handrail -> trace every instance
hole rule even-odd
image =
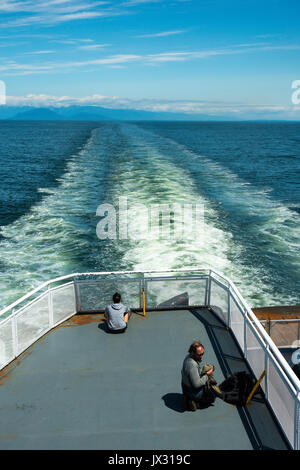
[[[0,316],[1,316],[8,311],[12,309],[22,302],[27,299],[40,290],[41,290],[49,285],[53,283],[58,282],[61,280],[68,279],[68,278],[76,276],[76,274],[71,274],[73,275],[62,276],[45,282],[34,289],[6,307],[0,311]]]
[[[220,275],[217,271],[211,270],[220,276],[227,281],[235,294],[244,306],[246,309],[247,313],[253,322],[257,327],[261,335],[269,346],[270,346],[274,355],[284,370],[289,376],[295,384],[299,392],[300,390],[300,380],[290,367],[288,363],[282,355],[275,344],[271,338],[266,332],[248,304],[244,298],[242,297],[234,283],[223,275]]]
[[[143,274],[154,273],[177,272],[195,272],[207,270],[211,268],[177,268],[179,269],[159,270],[135,271],[114,271],[108,272],[106,271],[98,272],[76,273],[70,274],[49,280],[43,283],[11,304],[4,308],[0,312],[0,316],[1,316],[21,303],[33,295],[40,290],[48,286],[53,283],[72,278],[80,276],[105,275],[131,274]]]

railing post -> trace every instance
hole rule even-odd
[[[144,274],[142,273],[140,278],[139,287],[139,308],[142,309],[142,294],[144,286]]]
[[[244,355],[247,360],[247,311],[244,307],[243,311],[244,317]]]
[[[266,370],[265,379],[265,396],[268,401],[268,380],[269,374],[268,376],[269,368],[269,346],[267,343],[265,353],[265,372]]]
[[[143,280],[142,291],[141,293],[143,297],[142,300],[143,303],[142,304],[143,306],[145,301],[145,309],[147,309],[147,282],[146,282],[144,274],[143,275]],[[143,294],[144,291],[144,296]]]
[[[146,287],[145,274],[143,273],[141,273],[140,286],[139,299],[140,297],[140,309],[143,309],[144,301],[144,297],[145,299],[145,305],[146,303]]]
[[[271,331],[272,323],[270,319],[271,318],[267,318],[267,332],[270,338],[271,338]]]
[[[17,323],[16,318],[14,315],[14,310],[16,309],[12,309],[12,329],[13,347],[13,351],[14,357],[17,357],[18,355],[18,342],[17,327]]]
[[[294,450],[300,450],[300,438],[299,433],[300,413],[300,392],[299,392],[296,397],[295,400],[295,407],[294,426]]]
[[[230,299],[231,299],[230,284],[227,288],[228,298],[227,296],[228,300],[228,319],[227,324],[230,329],[231,327],[231,316]]]
[[[207,306],[210,307],[211,301],[211,270],[209,270],[208,284],[207,301]]]
[[[75,303],[76,313],[79,313],[81,310],[80,296],[78,286],[76,279],[76,277],[75,275],[73,279],[74,285],[75,299]]]
[[[205,296],[204,303],[205,307],[208,307],[208,287],[209,277],[206,278],[205,292]]]
[[[52,328],[54,323],[53,308],[53,301],[51,287],[50,289],[51,284],[49,284],[48,287],[48,300],[49,318],[49,327]]]

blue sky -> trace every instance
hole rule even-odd
[[[246,118],[300,119],[300,107],[292,103],[292,82],[300,79],[300,2],[292,0],[123,0],[49,0],[0,0],[0,79],[6,83],[7,105],[66,106],[73,104],[95,104],[106,107],[174,111]]]

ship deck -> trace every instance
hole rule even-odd
[[[230,332],[208,309],[185,309],[169,311],[148,312],[146,318],[137,313],[132,315],[126,334],[114,335],[107,333],[102,314],[86,315],[76,315],[44,336],[1,372],[0,379],[0,449],[22,449],[31,450],[48,449],[63,450],[79,449],[138,450],[233,449],[287,449],[288,445],[261,393],[255,395],[248,407],[232,406],[217,398],[213,405],[193,412],[181,410],[181,366],[190,344],[195,340],[201,341],[205,347],[204,362],[215,364],[215,377],[218,383],[223,381],[226,373],[247,370],[247,366]]]

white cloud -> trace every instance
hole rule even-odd
[[[181,62],[195,60],[201,60],[208,57],[250,53],[253,52],[259,52],[275,50],[300,50],[300,45],[279,45],[275,46],[269,45],[267,46],[257,46],[249,47],[233,46],[230,48],[217,49],[213,50],[164,52],[155,54],[138,55],[134,54],[119,54],[92,60],[63,61],[49,62],[42,63],[41,61],[37,64],[2,62],[0,69],[2,75],[20,75],[34,73],[45,73],[47,70],[52,73],[66,71],[68,72],[75,68],[81,68],[83,69],[87,66],[92,66],[115,65],[129,63],[136,63],[142,65],[157,65],[172,62]],[[105,44],[96,44],[86,45],[78,44],[78,40],[66,40],[60,39],[56,41],[73,44],[75,44],[83,50],[96,50],[109,45]]]
[[[47,1],[43,0],[35,1],[22,1],[16,2],[8,0],[0,0],[0,11],[10,14],[6,21],[0,24],[1,28],[12,27],[22,27],[36,24],[43,25],[53,25],[68,21],[81,20],[118,15],[122,13],[110,7],[110,2],[104,1],[89,1],[57,0]],[[18,13],[18,17],[10,17],[13,13]]]
[[[56,52],[53,50],[41,50],[39,51],[24,52],[23,54],[27,54],[25,55],[30,54],[28,55],[35,54],[48,54]]]
[[[51,72],[63,71],[65,70],[70,71],[75,68],[88,66],[93,65],[109,65],[122,64],[134,61],[140,60],[140,56],[131,54],[119,54],[100,59],[88,60],[81,61],[59,62],[50,62],[43,64],[30,64],[26,63],[20,64],[14,61],[10,61],[5,64],[0,65],[0,72],[4,75],[24,75],[40,73]]]
[[[145,60],[150,63],[167,62],[180,62],[189,60],[202,59],[213,56],[242,54],[254,52],[270,51],[275,50],[300,50],[300,45],[296,44],[297,45],[253,45],[241,44],[243,45],[238,45],[227,48],[199,51],[171,52],[155,54],[151,54],[147,56],[145,56]]]
[[[174,30],[172,31],[168,31],[156,33],[151,34],[147,34],[136,36],[134,37],[141,38],[150,38],[161,37],[165,37],[173,35],[182,34],[186,32],[185,30]]]
[[[48,42],[53,42],[61,44],[76,44],[77,42],[76,40],[70,39],[53,39]]]
[[[50,1],[42,0],[21,0],[17,1],[9,0],[0,0],[0,11],[7,13],[14,13],[29,12],[33,13],[47,11],[58,13],[72,12],[94,8],[98,6],[104,6],[110,3],[106,1],[97,1],[79,3],[75,1],[71,0],[54,0]]]
[[[95,12],[91,12],[81,11],[83,12],[68,14],[62,14],[64,15],[50,17],[50,21],[53,22],[57,23],[67,21],[81,19],[93,18],[102,16],[106,16],[107,13],[103,12],[99,12],[93,11]]]
[[[26,6],[27,6],[33,2],[16,1],[6,0],[1,0],[0,3],[0,11],[6,12],[8,13],[13,12],[26,11]]]
[[[55,12],[60,14],[69,13],[74,13],[78,11],[83,11],[95,8],[98,6],[103,6],[107,4],[109,2],[104,2],[100,1],[102,2],[80,3],[72,2],[68,2],[69,4],[66,6],[61,7],[57,8],[58,3],[56,2],[46,2],[41,4],[40,7],[34,7],[34,11],[38,11],[37,12],[46,10]],[[66,3],[66,2],[62,2],[58,5],[61,5],[61,3]],[[53,5],[55,5],[55,8],[52,8]]]
[[[74,38],[70,39],[67,38],[63,39],[59,39],[55,38],[57,39],[50,39],[49,42],[53,42],[63,44],[77,44],[83,42],[88,42],[90,43],[94,41],[93,39],[78,39]]]
[[[85,12],[81,12],[70,14],[59,14],[37,15],[33,15],[18,19],[10,21],[9,22],[0,24],[1,27],[12,27],[29,26],[35,24],[47,24],[52,25],[64,22],[76,20],[88,19],[107,16],[108,14],[105,12],[89,12],[83,11]]]
[[[119,5],[122,6],[129,6],[129,7],[138,5],[142,4],[155,3],[160,3],[166,1],[164,0],[126,0]]]
[[[96,50],[100,48],[103,48],[109,46],[109,44],[91,44],[87,45],[82,45],[77,47],[78,49],[83,50]]]
[[[171,62],[176,61],[174,62],[189,60],[187,59],[191,58],[193,53],[187,52],[169,52],[171,53],[166,53],[152,54],[148,55],[145,57],[146,61],[153,62]]]
[[[77,39],[77,41],[82,42],[93,42],[93,39],[87,38],[85,39]]]

